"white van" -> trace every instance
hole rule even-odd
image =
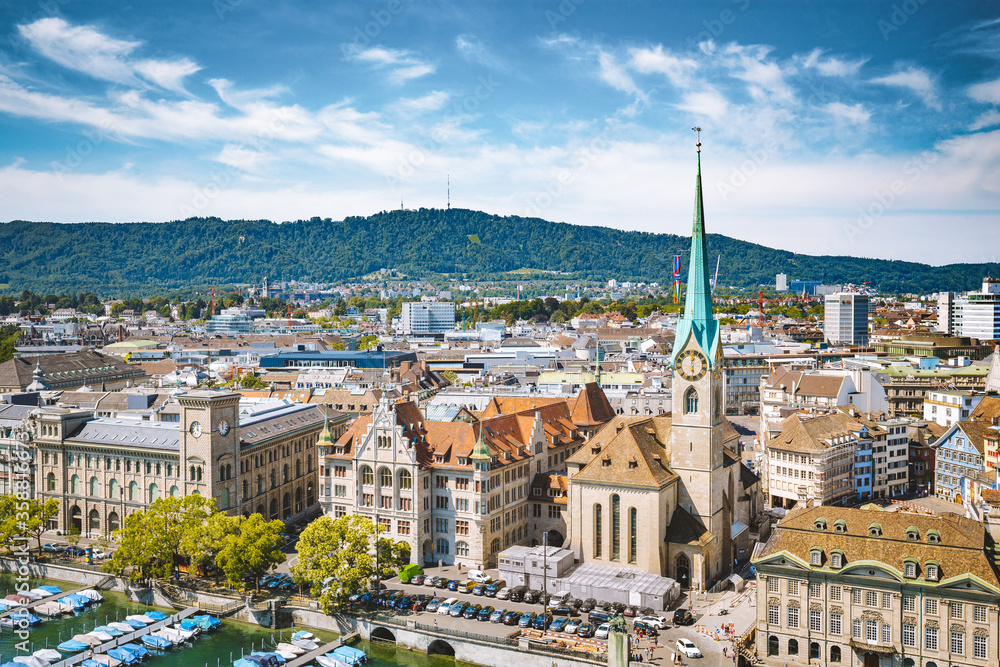
[[[453,597],[447,599],[440,604],[437,610],[437,614],[447,615],[449,612],[452,605],[458,602],[458,598]]]
[[[556,593],[550,597],[549,606],[559,606],[563,604],[572,597],[571,591],[563,590]]]
[[[483,584],[489,583],[492,579],[491,576],[480,570],[472,570],[468,572],[468,578],[472,581]]]

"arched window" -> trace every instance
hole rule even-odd
[[[220,502],[220,509],[228,509],[230,505],[229,491],[227,488],[223,488],[221,493]]]
[[[841,650],[839,646],[833,645],[830,650],[830,663],[841,663]]]
[[[635,563],[637,559],[637,509],[633,507],[629,509],[629,538],[630,542],[629,547],[629,563]]]
[[[246,500],[249,496],[249,492],[248,494],[249,489],[248,480],[244,479],[242,482],[242,498]]]
[[[468,543],[461,541],[457,542],[456,541],[455,550],[457,556],[468,556],[470,551]]]
[[[276,498],[271,500],[270,505],[270,516],[271,520],[275,520],[279,518],[279,510],[278,501]]]
[[[201,467],[197,467],[196,469],[196,473],[197,481],[202,481],[203,477],[203,468]]]
[[[276,470],[273,468],[270,472],[270,484],[271,488],[275,488],[277,485],[277,477]]]
[[[449,544],[447,540],[443,538],[437,540],[436,545],[436,552],[440,554],[449,554]]]
[[[226,480],[226,476],[225,465],[220,465],[220,470],[219,477],[220,481],[224,481]]]
[[[115,512],[111,512],[108,516],[108,531],[111,532],[116,531],[120,529],[120,522],[119,515]]]
[[[788,644],[788,655],[798,655],[798,643],[796,639],[789,639]]]
[[[178,486],[175,485],[170,488],[170,496],[174,498],[179,498],[180,496],[180,492]]]
[[[610,554],[610,560],[620,560],[620,498],[618,494],[613,494],[611,500],[611,520],[612,540]]]
[[[232,465],[227,463],[226,468],[226,479],[232,479]]]
[[[100,531],[100,515],[97,509],[93,509],[89,512],[88,519],[88,527],[89,531],[94,532]]]
[[[78,475],[74,474],[71,479],[71,493],[76,495],[80,494],[80,479]]]
[[[594,504],[594,558],[602,558],[602,507],[600,504]]]
[[[287,483],[289,480],[289,468],[288,464],[284,464],[283,466],[282,483]]]
[[[815,642],[810,643],[809,655],[810,659],[814,659],[816,660],[820,659],[821,653],[821,649],[819,643]]]
[[[151,503],[155,501],[159,498],[159,489],[157,483],[152,483],[149,488],[149,499]]]
[[[698,393],[694,387],[690,387],[685,394],[685,414],[698,413]]]
[[[306,496],[307,500],[306,499],[307,506],[311,506],[315,503],[313,484],[310,482],[307,486]]]
[[[387,468],[382,467],[379,471],[379,486],[383,488],[387,488],[391,489],[393,480],[391,471]]]
[[[136,501],[138,498],[138,485],[136,481],[132,481],[129,486],[129,501]]]
[[[303,492],[301,487],[296,490],[295,494],[294,511],[298,513],[302,511],[303,507],[302,500],[303,502]]]
[[[779,651],[779,641],[777,637],[773,635],[768,637],[767,648],[767,652],[768,656],[777,656]]]
[[[286,492],[283,496],[283,510],[282,519],[288,519],[291,515],[291,495]]]
[[[116,479],[112,479],[109,484],[109,498],[115,499],[119,497],[119,491],[120,493],[119,484]]]
[[[191,465],[190,470],[190,480],[195,482],[196,478],[196,467]]]
[[[408,490],[412,488],[412,477],[409,471],[405,470],[401,470],[398,475],[398,485],[399,489],[404,490]]]
[[[360,472],[361,482],[364,485],[374,485],[374,475],[371,467],[366,465],[361,468]]]
[[[491,553],[498,553],[501,549],[501,542],[499,538],[494,538],[491,543]]]
[[[264,484],[262,475],[258,474],[257,477],[256,489],[256,493],[259,494],[263,492],[263,486]]]
[[[296,459],[295,464],[295,476],[296,478],[301,476],[302,472],[301,471],[301,461],[300,459]]]
[[[47,490],[52,492],[56,491],[56,479],[55,474],[50,472],[47,477]]]

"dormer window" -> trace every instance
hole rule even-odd
[[[938,580],[939,573],[939,569],[937,564],[928,562],[925,569],[925,576],[927,580],[935,581]]]
[[[916,563],[912,561],[907,561],[904,565],[904,576],[907,578],[916,578]]]
[[[611,459],[609,458],[605,458],[603,459],[602,460],[602,467],[606,468],[611,466]]]
[[[836,521],[834,525],[834,529],[836,533],[840,533],[842,534],[847,532],[846,522],[841,519]]]
[[[838,569],[842,567],[843,563],[843,555],[838,552],[833,552],[831,555],[831,559],[830,563],[832,568]]]
[[[817,531],[825,531],[827,527],[827,523],[826,519],[821,517],[815,521],[814,526]]]
[[[810,559],[810,564],[814,566],[818,566],[822,565],[822,561],[823,555],[822,551],[818,549],[812,549]]]
[[[940,535],[938,531],[934,529],[930,529],[927,534],[927,540],[929,544],[940,544]]]
[[[872,523],[868,528],[869,532],[869,536],[874,537],[878,537],[882,535],[882,530],[880,524],[876,523]]]
[[[541,496],[541,489],[537,488],[536,488],[534,489],[533,490],[533,495],[536,496]]]
[[[602,448],[598,445],[591,448],[591,451],[592,455],[596,455],[600,453],[601,449]]]
[[[633,469],[637,469],[638,467],[638,463],[637,461],[633,459],[628,462],[628,467],[630,470]]]
[[[914,526],[910,526],[906,531],[907,541],[918,541],[919,537],[919,533],[918,529]]]

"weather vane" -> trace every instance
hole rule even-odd
[[[700,134],[701,128],[699,127],[694,127],[691,129],[697,133],[697,141],[696,145],[697,149],[697,152],[700,153],[701,144],[700,139]]]

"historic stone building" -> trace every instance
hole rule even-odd
[[[955,515],[931,516],[905,513],[820,506],[793,510],[778,525],[767,542],[758,545],[753,558],[758,577],[757,596],[756,654],[766,665],[839,664],[872,667],[945,667],[949,665],[983,666],[1000,664],[998,626],[1000,606],[1000,576],[996,544],[981,523]]]
[[[121,527],[126,515],[146,508],[159,497],[197,495],[215,498],[218,508],[232,514],[259,513],[269,519],[298,520],[317,510],[317,478],[315,446],[329,420],[320,407],[277,402],[240,409],[240,394],[207,390],[178,395],[179,421],[149,421],[125,418],[94,418],[90,411],[45,407],[35,410],[36,494],[39,499],[58,498],[62,508],[54,527],[63,530],[75,528],[86,534],[106,534]]]
[[[678,324],[672,356],[672,413],[664,416],[616,416],[568,461],[570,542],[580,561],[619,567],[632,567],[675,579],[685,587],[704,588],[729,574],[738,551],[733,548],[738,498],[751,496],[742,485],[744,480],[755,485],[755,476],[742,476],[737,433],[725,418],[722,369],[723,363],[719,325],[714,318],[706,252],[699,148],[695,209],[684,314]]]

